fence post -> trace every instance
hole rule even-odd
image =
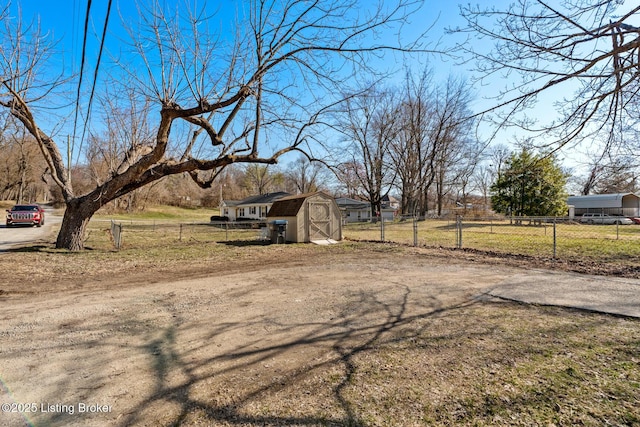
[[[416,247],[418,246],[418,224],[417,217],[414,216],[413,219],[413,246]]]
[[[181,243],[182,239],[183,229],[183,224],[180,224],[179,231],[179,240]]]
[[[456,245],[458,249],[462,249],[462,217],[458,215],[456,218]]]
[[[380,228],[381,232],[381,242],[384,242],[385,240],[384,220],[381,216],[380,220],[380,224],[381,224]]]
[[[123,223],[117,224],[112,220],[111,221],[111,233],[114,243],[115,249],[119,250],[121,248],[122,224]]]
[[[555,259],[557,255],[557,223],[556,218],[554,218],[553,225],[553,258]]]

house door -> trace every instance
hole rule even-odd
[[[308,232],[309,240],[323,240],[330,239],[332,235],[332,230],[331,201],[327,200],[314,200],[307,203]]]

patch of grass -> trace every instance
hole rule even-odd
[[[601,226],[562,223],[555,226],[556,257],[568,259],[589,259],[601,262],[617,262],[636,263],[640,262],[640,226],[632,225],[617,226],[613,225]],[[514,225],[507,221],[464,221],[462,232],[462,247],[467,248],[498,253],[552,257],[554,253],[554,231],[553,224],[527,225]],[[457,243],[456,236],[455,221],[432,219],[418,222],[418,245],[429,247],[456,247]],[[412,221],[385,223],[383,240],[408,245],[414,245],[414,232]],[[345,225],[343,233],[348,239],[381,241],[380,224],[361,223]]]
[[[15,205],[15,201],[8,201],[0,200],[0,209],[5,210],[10,208],[14,206]]]
[[[364,347],[361,342],[343,343],[342,352],[350,354],[329,364],[309,368],[308,374],[300,380],[279,387],[277,393],[259,395],[263,415],[283,418],[306,417],[322,418],[328,413],[346,425],[522,426],[537,425],[638,425],[640,401],[640,325],[637,320],[617,318],[550,307],[540,307],[501,303],[478,303],[438,315],[421,317],[401,327],[392,328]]]
[[[190,208],[161,205],[148,207],[143,211],[128,213],[119,213],[111,214],[98,212],[94,217],[95,220],[139,221],[182,222],[186,223],[199,222],[209,222],[211,216],[218,215],[220,209],[206,208]]]

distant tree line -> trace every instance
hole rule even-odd
[[[45,200],[49,199],[49,186],[45,179],[47,167],[45,162],[34,139],[27,135],[10,120],[6,120],[0,134],[0,200],[14,200],[18,203],[24,203]]]
[[[373,214],[380,211],[381,201],[387,194],[399,195],[402,214],[424,216],[431,213],[441,215],[445,206],[453,202],[466,200],[472,189],[472,178],[481,158],[483,146],[474,135],[475,121],[468,118],[472,115],[470,105],[473,98],[470,86],[462,79],[450,77],[443,84],[436,81],[427,69],[417,77],[407,72],[402,86],[382,89],[375,84],[356,93],[344,104],[346,108],[335,113],[335,128],[341,137],[333,149],[335,161],[334,169],[346,195],[371,202]]]

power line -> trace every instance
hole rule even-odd
[[[112,8],[112,0],[109,0],[101,38],[99,51],[93,75],[93,80],[91,88],[86,117],[84,122],[82,135],[80,139],[80,152],[85,138],[91,114],[91,109],[96,87],[98,75],[106,37],[111,8]],[[76,138],[78,117],[80,108],[79,104],[81,89],[84,73],[84,69],[86,54],[86,45],[88,30],[88,25],[90,13],[91,0],[88,0],[87,11],[84,30],[82,56],[79,81],[77,92],[76,106],[74,123],[74,127],[72,147],[72,152],[75,148],[75,142]],[[78,158],[80,155],[79,151],[78,153]]]
[[[80,95],[83,77],[86,53],[86,45],[87,39],[90,10],[92,1],[88,0],[85,21],[83,38],[83,42],[80,72],[76,98],[74,125],[72,144],[72,153],[75,146],[76,133],[79,110]]]
[[[112,4],[112,0],[109,0],[101,40],[99,52],[96,64],[94,71],[94,77],[90,93],[89,101],[87,109],[87,113],[86,118],[83,129],[81,140],[81,145],[84,140],[90,118],[92,102],[94,97],[95,89],[97,81],[99,69],[105,41],[111,8]]]

